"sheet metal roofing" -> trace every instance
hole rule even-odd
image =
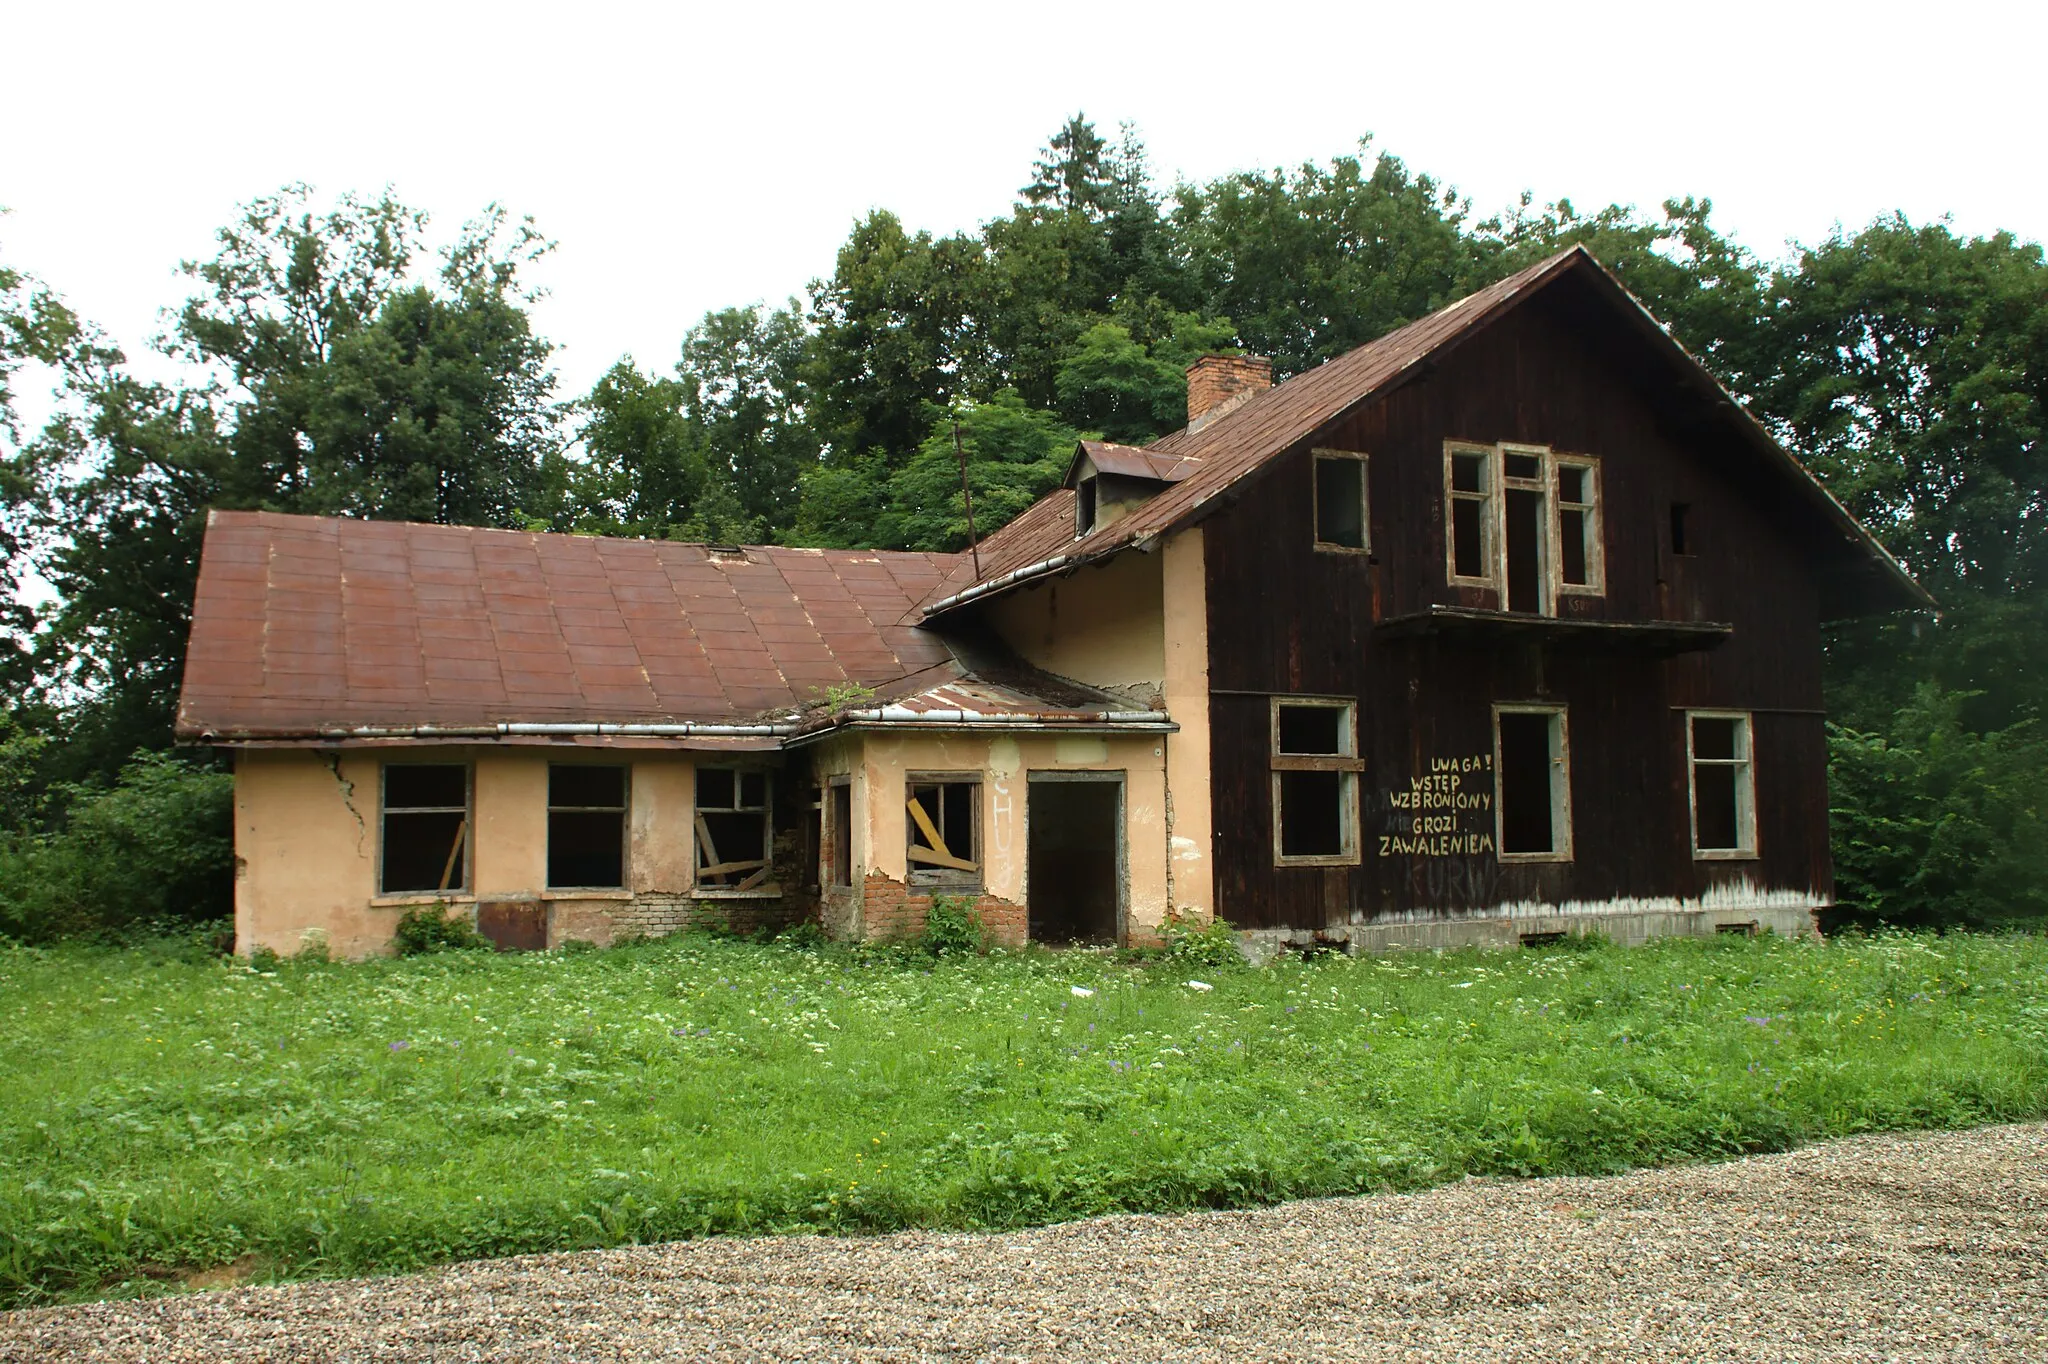
[[[1069,488],[1075,486],[1083,457],[1100,473],[1170,483],[1183,480],[1199,468],[1198,461],[1144,448],[1099,441],[1082,441],[1064,483]]]
[[[925,619],[935,619],[973,599],[984,599],[1040,575],[1111,556],[1127,547],[1194,522],[1213,499],[1350,410],[1411,377],[1439,353],[1559,278],[1575,272],[1592,283],[1653,346],[1719,398],[1720,411],[1740,440],[1785,475],[1802,501],[1832,525],[1844,554],[1870,580],[1870,598],[1887,610],[1933,606],[1932,600],[1891,555],[1689,355],[1584,247],[1573,246],[1395,331],[1238,403],[1195,431],[1185,428],[1163,437],[1141,453],[1182,463],[1190,471],[1141,507],[1077,539],[1071,489],[1056,490],[979,546],[979,575],[966,562],[954,562],[944,582],[921,603]]]
[[[262,513],[214,512],[207,527],[176,729],[187,740],[261,739],[423,726],[454,729],[525,723],[730,723],[802,708],[835,684],[886,686],[953,659],[943,639],[912,624],[915,603],[939,583],[953,555],[757,547],[724,553],[700,545]]]

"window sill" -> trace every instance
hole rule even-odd
[[[391,908],[425,906],[440,903],[452,905],[473,903],[476,897],[468,890],[451,890],[444,892],[410,892],[372,895],[369,903],[372,908]]]
[[[636,892],[622,888],[561,888],[551,887],[541,891],[540,898],[545,901],[576,900],[631,900]]]
[[[1281,868],[1296,867],[1353,867],[1362,865],[1362,859],[1355,855],[1345,856],[1315,857],[1306,856],[1294,857],[1276,857],[1274,865]]]
[[[771,885],[747,890],[727,889],[711,887],[699,887],[688,892],[693,898],[704,899],[735,900],[780,899],[784,894],[780,887]]]
[[[1758,861],[1758,853],[1754,850],[1695,850],[1693,856],[1695,861]]]
[[[1497,862],[1510,865],[1521,864],[1567,864],[1574,861],[1570,853],[1498,853]]]

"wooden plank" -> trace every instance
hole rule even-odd
[[[698,852],[700,867],[717,864],[720,860],[715,842],[703,815],[700,813],[695,816],[695,830],[698,842]]]
[[[756,888],[764,881],[768,873],[767,867],[763,866],[738,884],[734,889],[741,890],[748,890]]]
[[[913,797],[907,801],[907,809],[920,830],[924,834],[933,850],[942,855],[951,857],[950,851],[926,812],[916,798]],[[913,846],[913,852],[917,851]]]
[[[466,818],[459,823],[447,860],[439,881],[438,890],[445,891],[449,888],[455,866],[464,846],[467,830]]]
[[[751,859],[719,863],[699,868],[698,875],[702,877],[726,875],[738,872],[762,868],[766,865],[765,859]]]
[[[917,846],[912,844],[908,851],[909,861],[967,871],[980,871],[979,864],[952,855]]]

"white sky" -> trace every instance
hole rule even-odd
[[[1370,131],[1378,146],[1460,187],[1486,212],[1528,189],[1587,208],[1692,193],[1712,196],[1721,226],[1766,255],[1897,208],[1919,221],[1950,213],[1959,229],[2048,237],[2039,62],[2048,28],[2039,5],[1561,4],[901,5],[324,4],[103,4],[0,0],[5,123],[0,150],[0,258],[42,276],[136,353],[184,291],[175,262],[205,255],[237,203],[291,180],[372,193],[387,182],[448,231],[491,199],[533,216],[561,248],[541,272],[540,330],[558,343],[564,396],[584,388],[622,352],[666,367],[686,327],[709,308],[785,297],[824,272],[854,218],[879,205],[936,232],[971,226],[1006,209],[1046,136],[1076,108],[1112,136],[1119,119],[1138,123],[1162,180],[1328,159]]]

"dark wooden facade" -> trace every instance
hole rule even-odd
[[[1457,912],[1519,902],[1667,901],[1737,884],[1827,899],[1831,885],[1820,667],[1822,600],[1812,507],[1786,493],[1784,469],[1766,469],[1704,386],[1643,342],[1640,331],[1585,282],[1566,278],[1438,355],[1426,372],[1307,438],[1238,486],[1228,504],[1203,522],[1208,581],[1214,822],[1219,913],[1244,928],[1322,929],[1416,911]],[[1722,622],[1733,631],[1708,649],[1647,630],[1589,639],[1529,619],[1464,621],[1457,630],[1403,629],[1432,607],[1500,608],[1492,591],[1450,586],[1445,570],[1445,441],[1524,442],[1599,459],[1605,595],[1564,599],[1558,619],[1629,623]],[[1519,702],[1562,703],[1568,711],[1573,855],[1568,862],[1504,863],[1496,856],[1383,853],[1382,836],[1412,832],[1401,794],[1439,765],[1493,753],[1493,705]],[[1272,833],[1271,696],[1356,698],[1361,773],[1359,863],[1341,867],[1276,866]],[[1688,708],[1723,708],[1752,714],[1756,858],[1698,861],[1692,853],[1684,713]],[[1314,548],[1312,449],[1363,451],[1369,458],[1370,557]],[[1671,504],[1685,503],[1689,555],[1672,553]],[[1466,815],[1459,828],[1493,832],[1491,813]],[[1491,771],[1462,778],[1467,789],[1491,790]]]

